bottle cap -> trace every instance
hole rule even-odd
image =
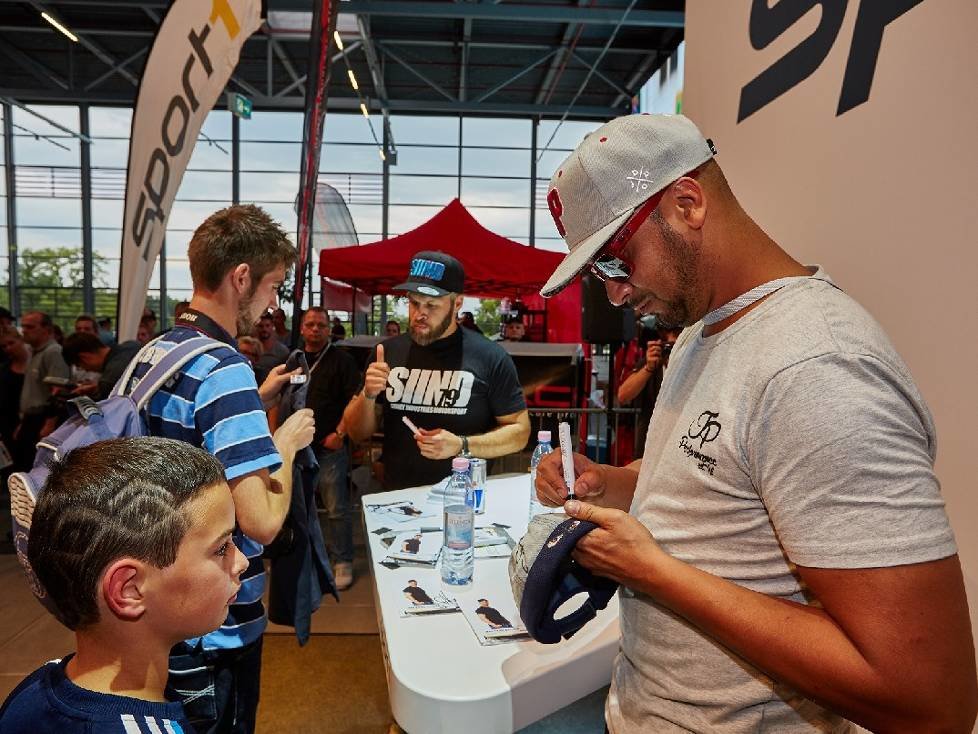
[[[455,457],[452,461],[452,467],[453,471],[462,470],[467,470],[469,467],[469,460],[464,457]]]
[[[543,442],[551,442],[551,432],[548,430],[540,430],[538,433],[538,441]]]

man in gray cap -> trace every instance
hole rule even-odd
[[[552,296],[584,270],[604,281],[610,302],[686,329],[675,345],[650,424],[644,459],[625,467],[602,466],[575,454],[575,496],[564,508],[571,515],[600,525],[579,542],[573,557],[592,571],[621,583],[621,646],[605,711],[610,732],[847,732],[849,719],[875,731],[970,731],[978,704],[973,643],[957,550],[934,473],[935,431],[930,414],[905,365],[877,323],[818,267],[806,267],[789,256],[742,209],[714,158],[715,150],[691,121],[681,116],[637,115],[616,119],[589,135],[552,176],[548,197],[551,213],[570,251],[541,292]],[[567,495],[557,451],[538,468],[536,490],[544,503],[559,506]]]
[[[471,330],[459,327],[455,315],[463,305],[464,271],[460,261],[442,252],[422,251],[413,256],[407,281],[394,288],[407,293],[409,305],[409,332],[386,340],[377,347],[375,358],[367,368],[363,389],[346,408],[343,421],[352,440],[363,440],[377,429],[375,402],[382,406],[384,419],[384,485],[388,490],[436,483],[451,472],[451,458],[460,454],[489,459],[517,451],[525,446],[530,429],[524,397],[512,359],[500,346]]]

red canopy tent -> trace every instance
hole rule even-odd
[[[319,275],[349,284],[370,294],[391,294],[393,286],[405,281],[412,256],[420,250],[438,250],[456,257],[464,266],[466,278],[465,296],[518,298],[532,310],[547,310],[547,342],[580,342],[581,300],[580,287],[577,282],[552,299],[543,299],[538,293],[563,256],[559,253],[529,247],[491,232],[478,223],[458,199],[454,199],[432,218],[415,229],[393,238],[357,246],[323,250],[320,255]]]

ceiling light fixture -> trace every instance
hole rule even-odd
[[[55,28],[66,36],[72,41],[77,43],[79,38],[58,21],[46,12],[41,12],[41,17],[44,19]]]

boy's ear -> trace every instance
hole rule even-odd
[[[146,610],[143,589],[143,583],[146,577],[144,563],[130,558],[121,558],[109,565],[102,577],[101,588],[102,597],[111,613],[122,621],[137,621]]]

